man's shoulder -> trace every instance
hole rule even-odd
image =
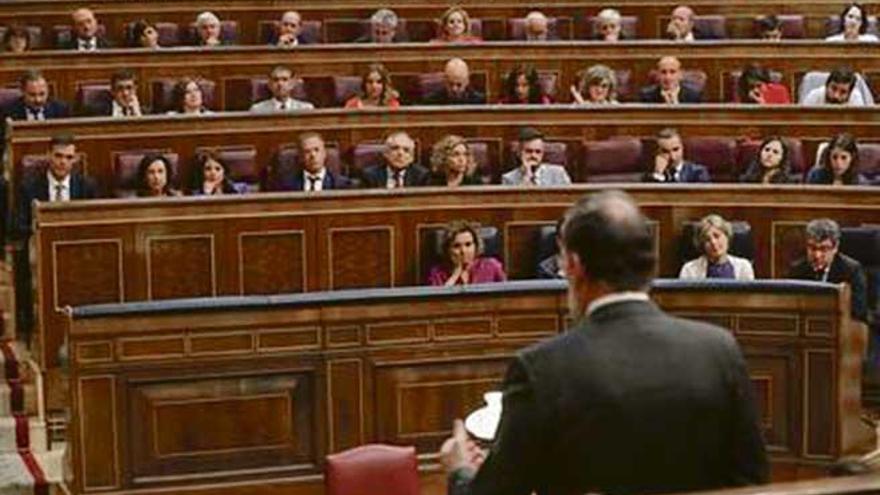
[[[272,98],[259,101],[252,104],[249,111],[256,112],[270,111],[274,109]]]
[[[839,252],[836,257],[835,261],[839,260],[840,265],[844,268],[846,272],[851,273],[861,270],[863,270],[862,264],[857,260],[843,253]]]

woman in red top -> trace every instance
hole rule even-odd
[[[400,106],[398,93],[392,86],[389,72],[382,64],[374,63],[369,66],[365,74],[362,78],[362,84],[360,93],[348,99],[345,104],[345,108],[354,108],[359,109],[373,107],[386,107],[395,109]]]
[[[458,6],[453,6],[446,10],[439,20],[439,33],[437,38],[430,41],[433,43],[476,43],[484,41],[478,36],[471,35],[471,25],[469,16],[463,8]]]
[[[756,64],[749,64],[742,72],[738,81],[737,96],[737,101],[741,103],[758,104],[762,105],[769,104],[791,104],[791,99],[789,93],[788,88],[781,84],[773,82],[768,70]]]
[[[446,261],[431,268],[428,278],[429,285],[440,286],[467,285],[477,283],[503,282],[507,278],[500,262],[494,258],[481,256],[483,249],[482,241],[478,232],[478,225],[462,220],[458,220],[449,223],[445,230],[442,247],[446,257]]]

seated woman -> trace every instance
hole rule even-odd
[[[204,103],[204,95],[198,79],[186,77],[177,82],[173,90],[172,96],[174,109],[167,113],[171,114],[200,115],[206,115],[214,113],[206,107]]]
[[[430,160],[432,172],[432,185],[454,187],[465,185],[480,185],[482,181],[475,175],[476,163],[474,157],[466,141],[463,137],[455,135],[447,135],[433,145]]]
[[[220,158],[218,153],[213,150],[208,150],[200,153],[197,157],[193,173],[192,187],[189,194],[196,196],[205,195],[240,194],[246,192],[245,185],[233,182],[228,175],[228,167]]]
[[[782,26],[782,22],[776,15],[772,15],[761,16],[757,21],[758,35],[761,40],[768,41],[781,41],[783,36]]]
[[[614,71],[606,65],[597,64],[579,72],[577,76],[577,84],[570,87],[570,91],[575,103],[580,105],[599,104],[618,104],[616,92],[617,80]]]
[[[737,102],[753,104],[791,104],[791,98],[787,87],[782,84],[778,83],[772,81],[769,71],[756,64],[750,64],[742,71],[737,84]]]
[[[600,11],[596,17],[597,27],[597,31],[594,36],[594,40],[603,41],[614,42],[625,39],[622,29],[622,17],[619,11],[615,9],[607,8]]]
[[[461,6],[453,6],[446,10],[439,20],[440,33],[438,37],[431,40],[432,43],[473,43],[484,41],[479,37],[471,34],[471,25],[468,13]]]
[[[805,183],[810,184],[847,185],[868,185],[867,179],[858,172],[859,158],[857,141],[851,134],[842,133],[833,137],[821,153],[819,163],[809,171]]]
[[[439,286],[466,285],[480,283],[500,282],[505,281],[507,277],[500,262],[494,258],[481,256],[483,249],[482,241],[478,232],[479,226],[470,222],[458,220],[450,222],[445,229],[442,245],[443,252],[446,258],[445,262],[431,268],[428,277],[428,285]]]
[[[696,248],[704,254],[698,258],[685,263],[680,272],[679,278],[688,279],[723,278],[741,280],[754,280],[754,274],[751,262],[744,258],[737,257],[728,253],[729,243],[733,233],[731,224],[718,215],[711,214],[702,218],[693,240]]]
[[[538,74],[535,68],[530,66],[516,65],[505,77],[504,82],[503,95],[500,101],[503,104],[547,104],[552,103],[552,99],[549,95],[545,94],[539,80]]]
[[[863,5],[853,2],[845,7],[839,16],[841,32],[827,37],[825,41],[848,41],[871,42],[877,42],[879,38],[875,35],[866,33],[868,26],[868,15]]]
[[[139,164],[137,174],[137,197],[157,197],[180,196],[180,192],[170,186],[172,179],[172,170],[170,162],[164,155],[156,153],[151,153],[144,156]]]
[[[377,107],[386,107],[394,109],[400,107],[399,95],[392,85],[389,71],[381,63],[375,63],[370,65],[362,78],[361,90],[359,94],[348,99],[345,103],[344,107],[357,109]]]
[[[143,19],[142,19],[135,22],[132,28],[131,37],[131,43],[133,48],[140,48],[157,49],[161,48],[159,42],[158,31],[155,26]]]
[[[31,50],[30,35],[25,27],[18,25],[11,25],[3,35],[2,46],[3,51],[7,53],[23,53]]]
[[[791,170],[789,147],[780,136],[770,136],[763,140],[758,150],[757,155],[753,158],[744,174],[740,176],[739,181],[745,183],[781,184],[801,183],[800,177]]]

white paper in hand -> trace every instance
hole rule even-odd
[[[493,440],[501,417],[502,409],[502,392],[498,391],[492,391],[484,394],[485,406],[469,414],[465,420],[465,427],[467,431],[479,439],[484,440]]]

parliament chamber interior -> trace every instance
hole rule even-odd
[[[880,494],[880,121],[876,99],[880,97],[880,3],[831,0],[693,0],[683,5],[658,0],[491,2],[204,0],[6,0],[0,3],[0,113],[4,117],[0,284],[0,370],[0,494],[423,494],[506,493],[502,491],[455,491],[444,453],[455,422],[492,408],[487,393],[503,390],[509,366],[523,350],[566,334],[584,315],[572,313],[566,212],[581,199],[623,190],[643,213],[652,247],[651,300],[670,315],[721,326],[741,350],[770,476],[760,484],[709,479],[705,494]],[[609,493],[657,493],[652,485]],[[634,481],[652,470],[641,466],[629,475]]]

